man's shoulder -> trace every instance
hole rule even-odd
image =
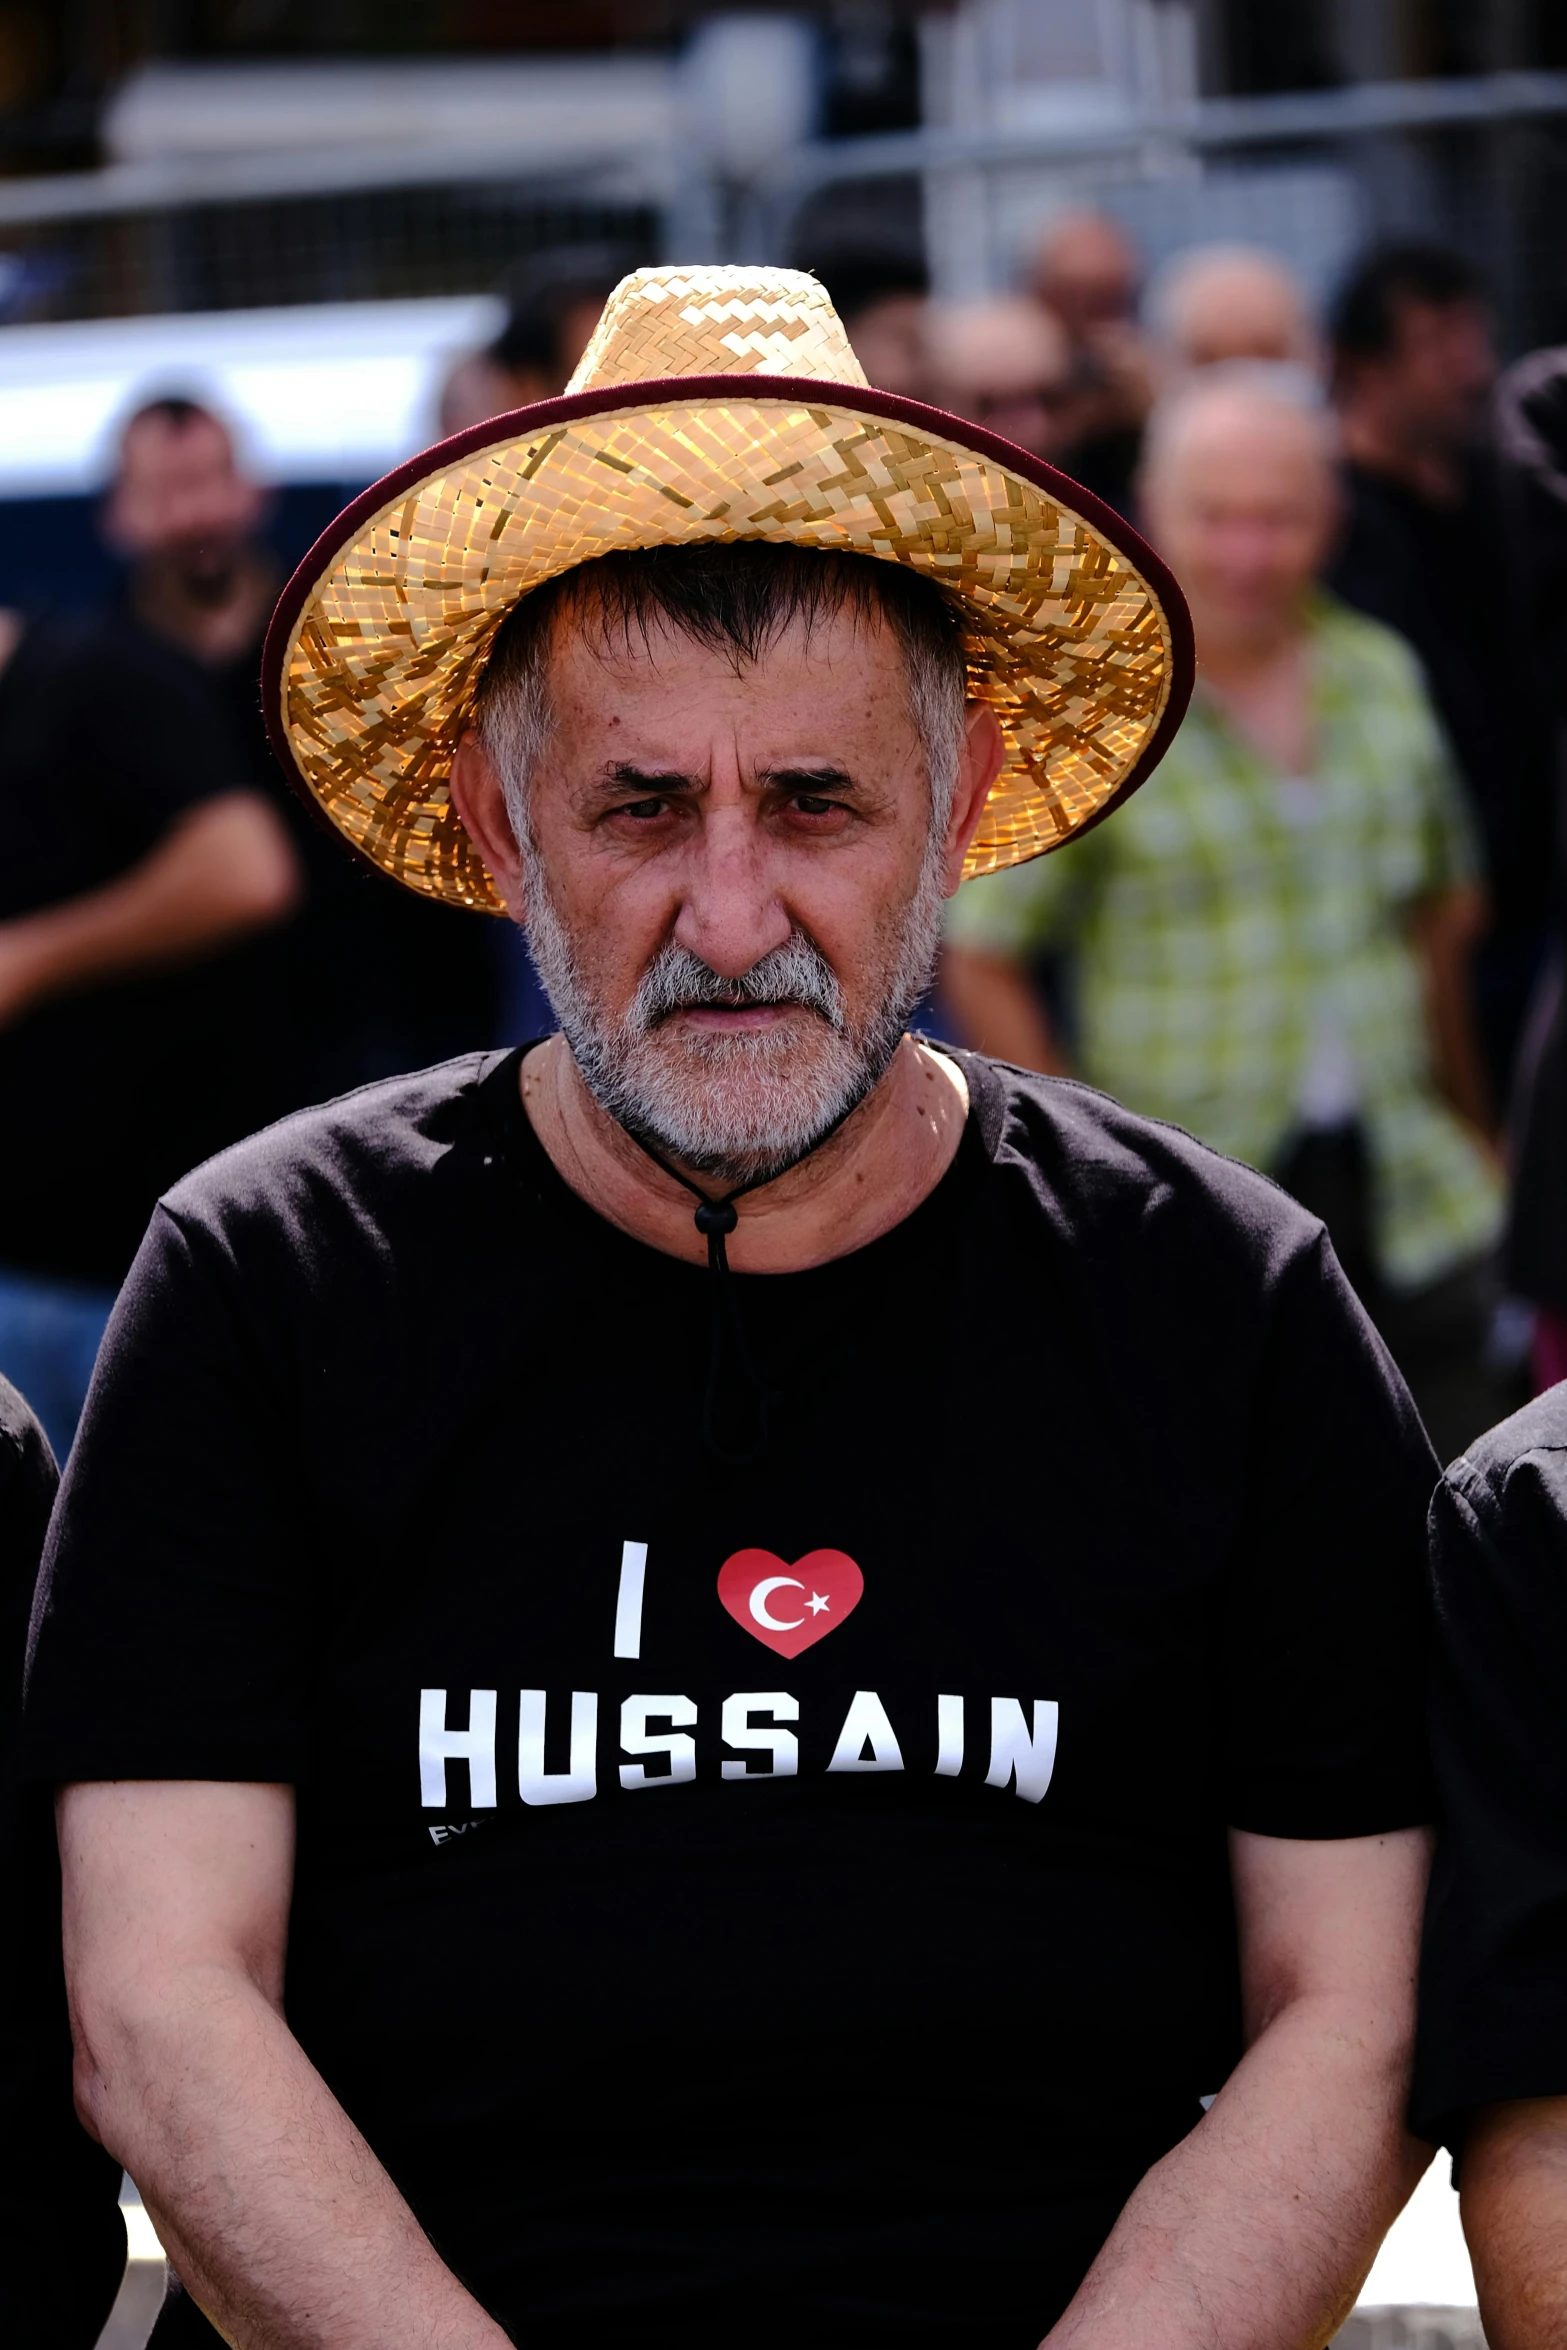
[[[1528,1543],[1541,1536],[1543,1548],[1555,1555],[1567,1537],[1567,1385],[1567,1381],[1542,1393],[1470,1445],[1447,1471],[1442,1492],[1458,1504],[1458,1522],[1472,1525],[1490,1539]]]
[[[1076,1079],[1044,1076],[979,1056],[961,1055],[973,1075],[978,1117],[991,1159],[999,1172],[1014,1171],[1032,1184],[1044,1212],[1064,1216],[1085,1239],[1118,1229],[1148,1238],[1167,1231],[1181,1247],[1207,1232],[1240,1254],[1275,1268],[1287,1257],[1312,1249],[1321,1239],[1322,1225],[1265,1174],[1219,1152],[1176,1125],[1144,1116]]]
[[[372,1221],[395,1206],[399,1197],[451,1162],[493,1155],[498,1142],[490,1100],[504,1087],[503,1071],[515,1054],[496,1050],[471,1053],[414,1073],[378,1080],[321,1104],[294,1112],[207,1160],[173,1186],[160,1204],[182,1228],[218,1231],[256,1223],[292,1228],[337,1206],[349,1218]]]

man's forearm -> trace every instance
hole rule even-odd
[[[1403,2131],[1406,2051],[1379,2048],[1359,2010],[1347,2000],[1323,1995],[1295,2001],[1261,2034],[1200,2124],[1142,2180],[1068,2310],[1047,2338],[1049,2350],[1308,2350],[1319,2350],[1351,2306],[1383,2236],[1431,2156]]]
[[[217,1967],[182,1978],[177,2001],[161,2005],[155,2020],[131,2017],[96,2024],[78,2057],[78,2101],[86,2121],[135,2178],[178,2275],[237,2350],[403,2350],[504,2350],[508,2338],[443,2264],[377,2158],[332,2096],[275,2009],[245,1977]]]
[[[187,814],[143,860],[97,890],[0,924],[0,1023],[41,1003],[119,977],[197,957],[283,917],[298,899],[299,865],[279,818],[256,792],[237,790],[204,803]]]

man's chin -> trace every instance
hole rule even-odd
[[[813,1016],[810,1043],[781,1031],[669,1034],[672,1022],[655,1032],[657,1042],[640,1067],[624,1068],[616,1102],[604,1104],[636,1135],[694,1172],[728,1183],[752,1182],[803,1158],[863,1097],[875,1079],[844,1041]]]

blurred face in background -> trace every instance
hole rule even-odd
[[[1498,368],[1491,317],[1479,301],[1429,302],[1406,296],[1397,303],[1394,348],[1383,357],[1353,361],[1349,370],[1351,395],[1360,392],[1376,401],[1393,431],[1413,443],[1452,448],[1467,442],[1477,432]]]
[[[155,411],[133,418],[122,440],[118,473],[110,496],[107,518],[109,535],[118,549],[136,560],[161,560],[173,566],[192,590],[225,586],[242,556],[263,508],[264,494],[238,472],[231,437],[218,419],[198,409],[176,420]]]
[[[1047,460],[1065,446],[1071,414],[1073,375],[1070,348],[1058,322],[1022,297],[932,307],[928,321],[928,348],[934,399],[957,415],[992,431]]]
[[[1085,212],[1068,214],[1047,231],[1039,247],[1031,276],[1034,296],[1053,313],[1072,342],[1090,342],[1105,328],[1132,321],[1136,310],[1140,273],[1138,254],[1118,225],[1104,214]]]
[[[1283,362],[1312,367],[1317,359],[1316,336],[1304,292],[1291,273],[1266,253],[1233,250],[1192,255],[1170,274],[1156,303],[1166,354],[1177,371],[1236,361]]]
[[[1294,627],[1328,552],[1336,520],[1336,481],[1325,421],[1277,397],[1249,387],[1227,386],[1204,392],[1199,383],[1154,419],[1141,486],[1151,539],[1171,565],[1191,604],[1200,660],[1206,635],[1230,645],[1271,643]]]
[[[896,395],[927,400],[931,395],[926,329],[926,298],[916,293],[898,291],[885,294],[856,311],[846,324],[851,344],[870,384]]]
[[[553,396],[559,388],[543,370],[509,369],[501,366],[488,352],[477,352],[460,359],[448,373],[439,396],[436,425],[441,439],[522,406]]]

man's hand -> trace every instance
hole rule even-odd
[[[1470,2118],[1461,2165],[1461,2214],[1474,2268],[1482,2323],[1490,2350],[1567,2350],[1567,2096],[1496,2104]]]
[[[1413,2029],[1415,1972],[1429,1846],[1423,1831],[1322,1843],[1231,1834],[1247,2051],[1207,2115],[1138,2186],[1070,2307],[1048,2337],[1048,2350],[1320,2350],[1351,2307],[1381,2239],[1431,2158],[1402,2128]]]
[[[299,898],[300,873],[293,849],[279,817],[259,793],[235,790],[202,803],[183,816],[148,855],[113,881],[90,893],[0,924],[0,1028],[14,1022],[43,1001],[150,968],[192,960],[286,915]]]
[[[507,2338],[441,2262],[387,2174],[293,2039],[280,2010],[294,1852],[294,1801],[289,1787],[173,1781],[72,1785],[59,1797],[66,1963],[76,2050],[76,2098],[83,2123],[132,2173],[185,2288],[239,2350],[459,2350],[507,2350]]]

